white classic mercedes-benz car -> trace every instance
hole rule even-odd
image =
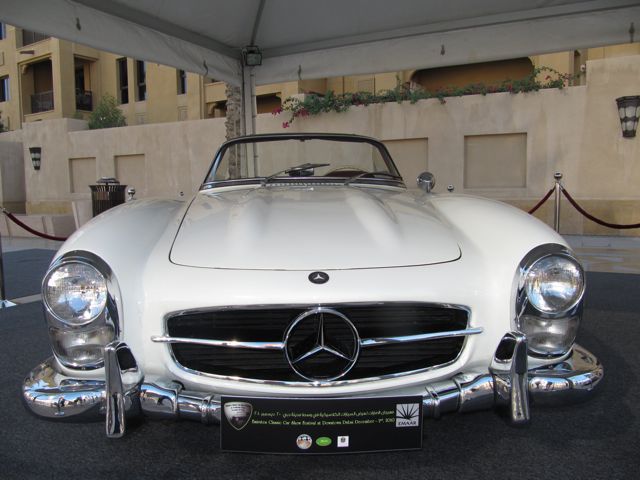
[[[603,368],[592,354],[574,343],[581,316],[585,281],[583,269],[561,236],[532,216],[500,202],[463,195],[433,193],[434,177],[426,172],[418,177],[418,189],[407,189],[384,144],[367,137],[334,134],[273,134],[242,137],[222,144],[199,191],[188,202],[169,200],[135,200],[105,212],[78,230],[59,250],[43,281],[43,300],[53,356],[34,369],[23,383],[23,398],[31,412],[50,419],[106,418],[107,435],[122,436],[129,415],[220,422],[223,396],[301,399],[420,396],[423,417],[502,406],[516,424],[530,420],[530,403],[563,403],[588,397],[603,377]]]

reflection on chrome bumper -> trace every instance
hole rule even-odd
[[[124,343],[115,342],[107,346],[105,356],[107,371],[107,381],[71,379],[60,373],[53,358],[36,367],[23,384],[23,398],[27,406],[34,414],[51,419],[87,420],[106,416],[107,436],[118,437],[124,434],[126,418],[142,414],[151,418],[196,420],[205,423],[218,423],[220,419],[220,401],[210,392],[185,391],[177,384],[146,383],[129,348]],[[529,418],[529,401],[535,404],[558,405],[587,399],[603,377],[603,368],[595,356],[576,344],[569,358],[550,367],[527,370],[526,339],[519,333],[508,333],[500,343],[488,373],[480,375],[459,374],[448,380],[426,384],[423,396],[424,416],[436,418],[445,413],[466,412],[496,407],[505,407],[514,423],[526,423]]]

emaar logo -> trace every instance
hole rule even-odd
[[[419,426],[420,418],[419,413],[420,411],[419,404],[415,403],[416,404],[396,404],[396,427],[415,427]]]

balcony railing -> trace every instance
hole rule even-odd
[[[23,30],[22,33],[23,43],[22,41],[22,46],[29,45],[50,38],[50,36],[37,32],[27,30]]]
[[[37,93],[31,95],[31,113],[37,113],[54,110],[54,102],[53,91],[45,91]]]
[[[76,110],[92,111],[92,92],[90,91],[76,90]]]

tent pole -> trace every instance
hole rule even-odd
[[[255,79],[253,67],[242,66],[242,121],[243,133],[246,135],[250,135],[256,133],[256,107],[255,84]]]
[[[244,135],[252,135],[256,133],[256,114],[257,108],[256,104],[254,67],[249,67],[243,64],[242,71],[242,127]],[[252,171],[252,175],[257,175],[258,169],[258,158],[257,144],[247,144],[247,161],[244,166],[248,171]]]

